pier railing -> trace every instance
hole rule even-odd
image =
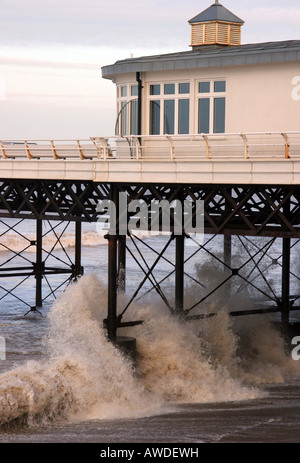
[[[215,134],[145,136],[133,136],[91,137],[90,139],[76,140],[0,140],[0,160],[22,159],[35,160],[64,160],[68,159],[87,160],[112,160],[116,159],[154,160],[160,161],[173,160],[211,160],[222,159],[226,160],[257,159],[287,159],[300,157],[300,132],[272,132],[268,133],[237,133]]]

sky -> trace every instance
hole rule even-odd
[[[212,4],[213,0],[115,0],[0,0],[0,139],[82,139],[94,136],[113,136],[116,115],[115,102],[115,87],[112,82],[101,77],[101,67],[111,64],[120,59],[156,54],[189,50],[190,38],[189,20]],[[300,0],[242,0],[221,0],[221,4],[245,21],[242,31],[242,43],[300,39]]]

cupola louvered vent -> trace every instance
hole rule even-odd
[[[204,11],[190,20],[192,30],[191,33],[191,47],[197,47],[207,45],[241,45],[241,27],[245,22],[236,16],[216,1],[216,2]]]

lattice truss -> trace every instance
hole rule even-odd
[[[74,223],[66,222],[36,221],[21,219],[0,219],[0,305],[7,302],[12,304],[17,301],[28,309],[26,314],[31,311],[37,311],[46,302],[50,302],[73,281],[84,272],[74,255],[75,243]],[[35,299],[33,295],[35,287]]]
[[[217,309],[226,308],[232,316],[265,313],[275,313],[281,311],[282,303],[282,270],[283,264],[282,239],[259,237],[253,238],[237,236],[206,235],[202,241],[195,235],[185,235],[184,262],[184,303],[182,315],[191,318],[200,318],[214,315]],[[128,254],[136,264],[136,269],[140,271],[141,276],[125,307],[119,307],[119,320],[121,320],[135,300],[145,303],[153,303],[153,293],[157,294],[159,299],[172,313],[176,313],[176,302],[174,298],[174,280],[176,268],[174,236],[170,235],[151,236],[143,239],[133,233],[127,239],[126,249]],[[300,246],[300,239],[291,240],[290,301],[290,310],[299,310],[297,303],[300,298],[300,264],[299,260]],[[147,248],[148,260],[143,256]],[[150,259],[149,253],[153,255]]]
[[[154,199],[172,201],[177,198],[204,201],[205,227],[206,233],[215,234],[221,233],[253,236],[300,237],[300,210],[299,206],[300,186],[281,186],[247,185],[236,186],[220,185],[139,185],[118,184],[119,189],[126,192],[130,199],[142,199],[149,204]],[[85,181],[7,180],[3,180],[0,184],[0,209],[2,217],[55,219],[56,220],[80,220],[90,222],[96,221],[98,216],[97,205],[100,200],[109,199],[110,191],[110,184]]]
[[[241,185],[237,186],[219,185],[150,185],[141,184],[131,185],[125,184],[114,184],[118,191],[126,194],[128,205],[131,201],[143,200],[149,210],[147,219],[150,227],[152,201],[200,200],[204,201],[204,227],[207,240],[201,244],[196,240],[194,246],[186,246],[184,257],[184,278],[185,286],[184,313],[193,316],[215,297],[225,291],[227,298],[235,294],[255,293],[255,298],[262,297],[278,308],[281,303],[281,267],[283,263],[281,238],[292,239],[292,262],[290,275],[295,281],[292,286],[291,306],[295,307],[298,296],[297,247],[300,236],[300,211],[299,206],[300,186]],[[40,220],[58,223],[81,222],[95,222],[103,212],[99,213],[98,202],[111,198],[111,185],[85,181],[18,180],[3,180],[0,184],[0,216],[4,218]],[[57,244],[49,253],[43,246],[38,267],[37,262],[26,255],[37,245],[16,227],[21,227],[22,222],[17,222],[14,227],[2,230],[0,238],[2,253],[5,258],[1,268],[1,275],[12,282],[18,272],[25,276],[21,283],[16,281],[9,287],[1,284],[2,299],[9,296],[15,297],[16,291],[31,275],[37,279],[43,274],[42,283],[48,287],[49,297],[56,293],[47,282],[48,276],[44,263],[54,257],[55,251],[61,244],[61,240],[57,238]],[[126,252],[135,262],[143,277],[125,307],[120,309],[120,320],[135,298],[141,297],[143,288],[150,284],[146,291],[154,290],[171,311],[175,311],[176,305],[163,284],[176,273],[176,262],[167,256],[175,241],[172,232],[173,219],[171,216],[171,234],[159,251],[156,245],[151,246],[155,257],[153,262],[145,260],[143,246],[149,245],[148,240],[140,240],[129,233],[126,242]],[[23,251],[15,251],[4,242],[5,234],[12,231],[22,235],[25,240]],[[61,270],[57,270],[56,275],[66,272],[69,281],[75,276],[72,260],[66,257],[65,250],[60,249]],[[236,236],[231,242],[231,253],[220,256],[220,246],[213,245],[223,235]],[[220,268],[208,278],[209,271],[205,277],[201,269],[207,266],[207,257]],[[163,277],[158,274],[162,262],[170,266],[170,271]],[[19,264],[13,264],[12,270],[7,269],[13,259],[6,254],[10,251]],[[192,272],[186,268],[195,258],[197,265]],[[212,276],[219,274],[219,279],[212,288]],[[191,249],[195,253],[192,258],[186,251]],[[77,255],[76,275],[80,274]],[[194,241],[192,236],[185,239],[185,243]],[[21,273],[21,261],[24,268]],[[126,212],[128,221],[130,215]],[[56,230],[52,224],[52,231]]]

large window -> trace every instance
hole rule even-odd
[[[159,135],[160,133],[160,100],[151,100],[150,103],[150,134],[153,135]]]
[[[150,135],[169,134],[167,135],[180,134],[188,134],[190,126],[190,101],[189,97],[190,93],[190,82],[165,82],[167,83],[155,84],[150,84],[149,93],[149,131]]]
[[[198,133],[225,133],[225,120],[226,98],[226,81],[222,80],[208,80],[198,82]]]
[[[138,85],[134,84],[128,84],[117,87],[117,110],[118,110],[115,130],[117,135],[126,135],[130,134],[137,135],[138,133]]]

